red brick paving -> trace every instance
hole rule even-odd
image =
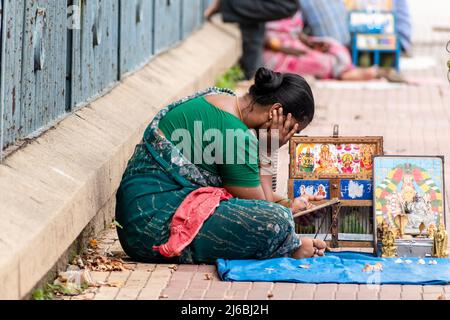
[[[259,282],[223,282],[219,280],[215,266],[201,265],[180,265],[175,268],[171,265],[151,265],[137,264],[135,270],[122,272],[93,272],[92,276],[97,281],[115,283],[120,287],[111,287],[103,286],[95,291],[70,299],[101,300],[201,300],[379,300],[434,300],[450,298],[450,286],[426,286],[392,285],[374,286],[343,284],[303,284]],[[108,239],[115,239],[115,232],[111,229],[104,237]]]

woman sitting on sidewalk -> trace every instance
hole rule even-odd
[[[314,100],[310,87],[303,78],[297,75],[276,73],[262,67],[257,73],[255,84],[245,96],[237,97],[232,92],[221,89],[211,89],[173,104],[160,112],[149,126],[129,163],[117,194],[116,218],[122,227],[118,229],[119,238],[126,253],[135,260],[148,262],[207,263],[215,262],[217,258],[230,259],[263,259],[287,256],[299,258],[323,255],[326,245],[322,240],[300,239],[295,230],[292,212],[303,210],[311,206],[308,198],[296,199],[292,204],[272,192],[270,173],[264,176],[263,168],[268,167],[269,161],[258,161],[258,144],[271,133],[272,149],[276,143],[283,145],[296,133],[307,127],[314,117]],[[260,142],[249,129],[260,130]],[[278,140],[273,138],[279,129]]]
[[[319,79],[335,79],[351,81],[371,80],[376,78],[379,74],[377,68],[358,68],[354,66],[348,49],[332,38],[321,37],[321,38],[307,36],[302,32],[303,26],[303,22],[300,12],[294,16],[295,17],[268,23],[267,25],[266,48],[264,56],[265,66],[279,72],[289,72],[305,76],[313,76]]]

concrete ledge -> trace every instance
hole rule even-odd
[[[141,138],[144,130],[157,111],[170,102],[212,85],[217,75],[236,62],[240,53],[240,40],[235,27],[215,24],[207,24],[178,47],[157,57],[141,70],[125,79],[108,94],[63,121],[53,130],[47,132],[20,150],[9,156],[0,168],[0,217],[1,221],[0,242],[0,299],[19,299],[25,297],[56,263],[90,222],[99,215],[103,217],[102,221],[111,220],[114,210],[114,196],[127,162]]]

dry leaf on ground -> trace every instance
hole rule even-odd
[[[106,272],[109,271],[119,271],[134,270],[135,264],[125,264],[123,260],[114,258],[109,258],[102,256],[97,256],[95,257],[87,258],[85,265],[89,270],[94,271]]]
[[[96,239],[92,239],[89,243],[90,247],[94,249],[98,248],[98,241]]]
[[[124,286],[124,282],[122,281],[109,281],[107,284],[107,286],[111,287],[122,288]]]
[[[124,263],[123,265],[126,270],[134,271],[136,269],[137,265],[136,263]]]
[[[84,269],[85,267],[83,260],[80,256],[76,256],[72,262],[72,265],[74,265],[80,268],[80,269]]]

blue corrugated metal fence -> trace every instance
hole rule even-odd
[[[211,0],[0,0],[0,85],[0,99],[1,103],[0,116],[0,150],[45,128],[75,109],[85,105],[109,89],[125,75],[138,69],[146,63],[154,56],[174,46],[198,28],[203,22],[203,11]]]

